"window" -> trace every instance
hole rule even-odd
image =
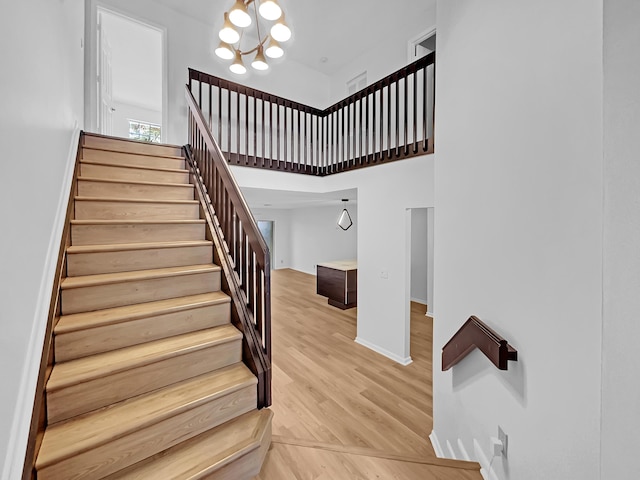
[[[363,89],[367,86],[367,72],[365,71],[358,75],[354,78],[347,82],[347,91],[349,96]]]
[[[149,143],[161,143],[161,129],[160,125],[153,124],[139,121],[129,120],[129,138],[132,139]]]

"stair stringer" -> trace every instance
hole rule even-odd
[[[52,295],[50,323],[43,350],[41,376],[42,385],[39,390],[40,394],[35,397],[33,418],[28,451],[25,460],[25,466],[22,479],[35,478],[75,478],[76,476],[84,478],[110,478],[118,473],[122,466],[126,469],[134,468],[137,461],[132,465],[120,464],[118,470],[114,470],[89,467],[88,471],[79,472],[75,474],[64,469],[58,471],[64,472],[61,476],[57,475],[49,476],[44,471],[38,475],[35,469],[36,459],[40,453],[44,456],[47,452],[38,452],[43,443],[43,438],[47,439],[46,384],[55,366],[55,353],[54,330],[63,313],[60,304],[62,298],[61,294],[60,283],[66,278],[67,248],[72,246],[71,225],[75,217],[75,196],[77,196],[78,180],[82,178],[82,146],[94,139],[107,139],[109,146],[107,150],[115,148],[122,142],[122,148],[127,151],[126,140],[121,140],[110,137],[99,137],[92,135],[81,134],[80,143],[69,201],[67,218],[65,222],[64,233],[61,243],[60,253],[58,261],[59,267],[57,277],[60,281],[55,283]],[[271,436],[270,429],[272,413],[265,411],[268,415],[262,417],[259,423],[264,426],[260,432],[253,432],[254,441],[249,449],[246,441],[243,448],[237,447],[243,452],[227,452],[226,461],[220,463],[218,467],[205,469],[208,472],[206,478],[250,478],[258,473],[269,445]],[[227,424],[231,427],[236,418],[240,419],[248,411],[244,407],[222,423],[211,422],[214,428],[224,433]],[[80,421],[113,406],[108,405],[97,410],[84,413],[79,417],[74,417],[50,426],[59,426],[66,423],[80,425]],[[210,217],[207,221],[207,226],[203,240],[211,240],[213,236]],[[153,458],[165,455],[163,450],[151,452],[151,455],[140,461],[153,462]],[[180,382],[157,388],[149,393],[140,395],[154,395],[166,388],[171,388]],[[188,440],[194,436],[187,434],[180,441],[167,448],[175,448],[181,444],[182,440]],[[200,204],[200,218],[206,218],[205,211],[202,205],[202,200],[196,196]],[[103,464],[109,460],[105,458],[96,458],[94,463],[93,459],[89,463]],[[216,250],[221,246],[214,243],[213,257],[218,257],[222,252]],[[137,142],[134,146],[137,151],[131,155],[144,154],[139,152],[142,147]],[[134,222],[130,224],[130,228],[134,228],[138,225],[144,225],[144,222]],[[131,401],[126,398],[115,403],[116,406]],[[242,357],[246,357],[246,346],[242,346]],[[114,155],[120,158],[128,158],[130,155]],[[197,436],[202,434],[202,429],[193,434]],[[256,403],[253,399],[253,411],[256,411]],[[50,447],[45,440],[45,450]],[[130,457],[140,459],[140,454]],[[255,387],[250,389],[255,396]],[[108,223],[108,220],[100,219],[101,222]],[[176,219],[172,217],[171,222],[175,223]],[[215,472],[219,469],[221,470],[219,475]],[[233,472],[231,477],[226,472]],[[185,240],[193,241],[192,237]],[[137,168],[127,166],[124,168]],[[155,223],[161,224],[161,220]],[[247,344],[246,339],[242,342]],[[223,370],[228,367],[222,366]],[[238,445],[243,444],[239,441]],[[245,421],[254,421],[250,419]]]

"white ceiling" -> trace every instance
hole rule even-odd
[[[353,189],[321,193],[297,192],[291,191],[260,189],[243,187],[241,190],[247,202],[251,209],[262,208],[284,209],[303,208],[329,206],[337,206],[343,204],[342,199],[349,199],[348,205],[353,205],[357,203],[357,189]]]
[[[103,27],[109,42],[112,55],[112,64],[113,100],[119,102],[158,111],[162,110],[162,35],[160,31],[114,14],[103,12]]]
[[[408,16],[421,14],[435,4],[435,0],[279,0],[293,33],[293,37],[285,48],[287,57],[325,74],[332,74],[352,60],[383,40],[384,31],[401,29]],[[195,19],[208,23],[217,30],[222,26],[223,13],[233,5],[233,0],[155,0],[155,1]],[[320,61],[322,57],[328,60],[324,63]]]

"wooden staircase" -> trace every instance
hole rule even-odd
[[[180,147],[152,145],[84,133],[70,227],[70,245],[66,247],[63,279],[60,283],[58,316],[54,322],[50,373],[45,387],[46,425],[34,467],[37,479],[248,479],[258,474],[271,440],[271,412],[267,409],[257,410],[256,376],[242,363],[242,333],[230,323],[230,297],[221,291],[221,268],[213,263],[213,242],[207,239],[203,216]]]

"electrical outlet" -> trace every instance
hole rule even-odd
[[[502,443],[502,456],[507,459],[508,445],[508,435],[504,432],[500,426],[498,426],[498,438]]]

